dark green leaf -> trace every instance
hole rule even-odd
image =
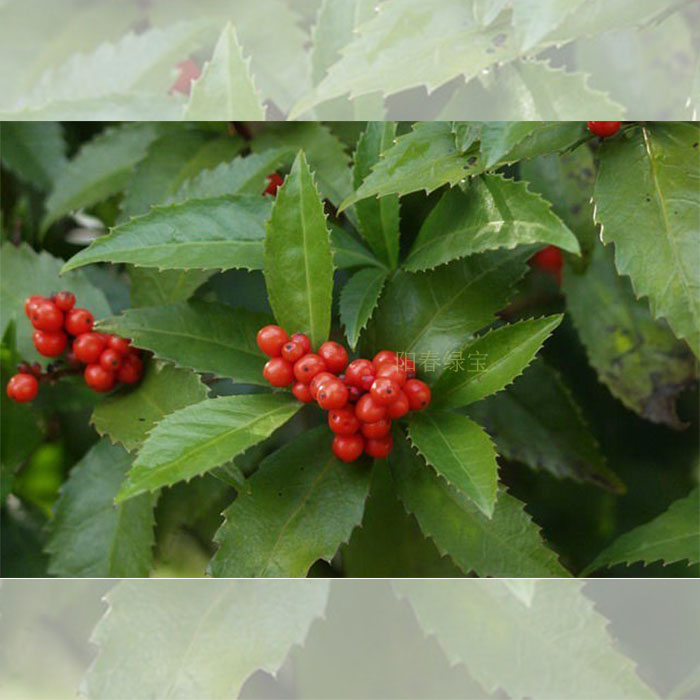
[[[217,272],[210,270],[158,270],[154,268],[145,268],[132,266],[129,270],[130,283],[129,292],[129,300],[132,308],[151,306],[165,305],[181,301],[187,301],[200,286]]]
[[[363,269],[355,273],[345,285],[341,294],[339,308],[341,322],[345,327],[345,334],[351,348],[355,348],[361,333],[367,324],[378,303],[380,294],[386,280],[387,272],[379,268],[372,267]]]
[[[480,130],[481,151],[483,158],[483,164],[485,168],[491,168],[496,164],[503,161],[504,157],[509,153],[528,136],[538,128],[538,123],[533,121],[497,121],[483,123]]]
[[[331,224],[331,244],[333,255],[334,266],[338,269],[343,269],[366,266],[377,266],[383,268],[382,264],[364,245],[343,229],[338,226]]]

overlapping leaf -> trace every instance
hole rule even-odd
[[[381,292],[388,273],[380,268],[370,267],[356,272],[343,288],[340,299],[339,310],[341,322],[345,327],[345,334],[351,348],[355,348],[359,339],[360,334],[367,324],[378,303]]]
[[[129,270],[130,285],[129,290],[129,300],[131,308],[137,308],[147,306],[167,305],[176,302],[188,300],[197,289],[217,272],[212,270],[161,270],[131,266]]]
[[[383,264],[364,245],[348,232],[336,225],[331,225],[331,244],[333,255],[334,266],[338,269],[344,269],[356,267],[373,266],[384,268]]]

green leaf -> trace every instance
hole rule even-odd
[[[399,254],[399,202],[397,196],[388,196],[380,199],[366,200],[357,203],[356,211],[360,224],[360,231],[374,253],[392,268],[396,267]],[[371,167],[379,161],[381,154],[391,147],[396,133],[396,124],[392,122],[368,122],[366,129],[360,136],[354,158],[353,177],[355,188],[359,188],[365,178],[369,175]]]
[[[700,490],[696,487],[689,495],[672,503],[668,509],[656,518],[620,536],[607,548],[582,572],[584,576],[598,569],[622,563],[629,564],[640,561],[647,565],[660,559],[666,564],[687,560],[689,565],[700,563],[700,522],[698,516],[700,509]]]
[[[339,210],[341,211],[356,203],[369,197],[384,197],[395,194],[400,196],[413,192],[423,190],[428,193],[446,184],[453,185],[463,180],[473,172],[480,172],[479,161],[476,155],[469,156],[462,153],[457,149],[454,135],[448,122],[420,122],[415,124],[411,132],[397,138],[395,144],[385,152],[353,195],[343,201]]]
[[[32,341],[33,329],[24,312],[24,300],[31,295],[39,295],[49,296],[58,290],[65,289],[75,293],[79,306],[89,308],[97,320],[111,314],[108,303],[102,291],[93,286],[82,272],[75,272],[59,277],[62,262],[45,251],[38,253],[24,243],[17,247],[8,242],[3,242],[0,254],[0,335],[3,335],[12,319],[16,320],[17,344],[17,351],[20,357],[28,361],[39,361],[43,363],[47,359],[37,354]]]
[[[484,122],[481,127],[480,132],[481,151],[483,158],[483,166],[488,169],[492,167],[499,162],[538,127],[538,123],[533,121],[497,121],[495,122]]]
[[[100,436],[108,436],[112,441],[121,443],[128,451],[139,449],[153,427],[167,415],[181,408],[204,400],[207,396],[207,388],[201,381],[198,375],[190,371],[175,368],[171,365],[157,361],[149,362],[143,381],[135,388],[114,394],[102,400],[94,410],[91,421]]]
[[[15,173],[24,181],[44,191],[51,189],[68,161],[65,154],[66,146],[61,125],[54,122],[13,122],[5,121],[0,128],[2,139],[2,151],[0,155],[3,165]]]
[[[109,234],[96,239],[91,245],[71,258],[64,267],[65,271],[96,262],[129,263],[140,266],[162,269],[212,269],[223,270],[235,268],[262,269],[262,243],[265,233],[265,223],[270,211],[270,203],[266,198],[243,195],[234,195],[220,198],[187,201],[183,203],[153,207],[148,214],[136,217],[125,223],[114,227]]]
[[[478,22],[484,25],[489,25],[503,10],[509,3],[509,0],[473,0],[473,9],[474,15]]]
[[[346,465],[334,457],[330,448],[331,437],[326,428],[320,427],[300,436],[264,460],[256,473],[248,480],[250,492],[239,496],[224,514],[226,519],[215,538],[219,548],[211,564],[212,575],[224,577],[304,577],[317,559],[330,561],[342,543],[347,542],[353,529],[360,524],[369,489],[370,471],[365,463]]]
[[[341,294],[339,306],[340,319],[345,328],[345,334],[351,348],[355,348],[362,330],[366,327],[372,314],[378,303],[381,292],[387,277],[387,272],[379,268],[365,268],[355,273],[345,285]]]
[[[182,301],[187,301],[200,286],[217,272],[210,270],[158,270],[154,268],[145,268],[130,266],[129,271],[130,284],[129,291],[129,300],[132,308],[164,305]]]
[[[424,222],[404,264],[405,270],[416,271],[431,268],[457,258],[497,248],[513,248],[519,245],[542,243],[554,245],[573,253],[579,253],[580,249],[576,237],[552,211],[550,204],[539,195],[529,190],[525,182],[508,180],[499,175],[485,175],[471,180],[466,190],[454,188],[446,192]]]
[[[248,448],[264,439],[293,416],[302,405],[288,394],[261,394],[257,395],[237,395],[205,400],[185,407],[166,416],[149,434],[116,498],[117,503],[141,494],[194,477],[226,463]]]
[[[475,142],[479,140],[480,136],[482,123],[478,122],[455,121],[452,125],[452,131],[455,137],[455,143],[458,150],[463,153],[467,152]]]
[[[429,272],[415,273],[399,272],[388,282],[365,336],[372,347],[416,354],[415,360],[420,365],[427,356],[442,362],[446,353],[461,349],[474,333],[492,322],[496,312],[505,306],[510,297],[514,286],[526,271],[525,261],[530,254],[525,248],[514,251],[487,252],[447,264]]]
[[[540,360],[535,362],[505,391],[485,399],[469,407],[468,414],[486,428],[496,443],[499,454],[524,463],[533,468],[545,470],[558,477],[590,482],[619,493],[624,492],[624,485],[608,467],[599,447],[570,392],[556,372]]]
[[[375,266],[385,269],[381,262],[359,241],[352,235],[337,225],[331,224],[331,244],[333,255],[334,266],[338,269],[344,269],[356,267]]]
[[[531,49],[543,38],[562,24],[565,18],[573,13],[585,0],[538,0],[513,0],[513,22],[516,36],[523,51],[527,51]]]
[[[313,348],[328,339],[331,320],[331,305],[333,282],[333,263],[329,236],[324,209],[304,154],[300,152],[283,186],[278,190],[265,238],[265,278],[270,305],[279,324],[293,332],[308,332]]]
[[[647,302],[635,298],[629,279],[618,275],[613,260],[613,252],[598,243],[593,250],[593,256],[587,269],[581,273],[567,267],[563,286],[567,296],[567,308],[599,378],[626,406],[644,418],[679,429],[685,426],[677,416],[675,405],[678,396],[683,390],[693,386],[696,375],[696,360],[684,342],[676,339],[663,320],[655,321],[651,318]]]
[[[131,458],[125,450],[103,439],[94,446],[72,470],[55,506],[53,518],[50,523],[50,538],[45,550],[50,554],[49,573],[61,577],[147,577],[152,565],[152,558],[155,496],[146,494],[127,503],[115,507],[113,500],[131,463]]]
[[[201,77],[193,83],[190,98],[185,110],[185,118],[191,120],[224,120],[263,121],[265,117],[265,111],[250,71],[250,59],[244,59],[233,25],[229,22],[223,29],[215,47],[213,57],[204,67]]]
[[[524,510],[523,504],[504,490],[499,492],[492,518],[488,519],[471,500],[434,473],[411,449],[407,442],[402,439],[395,442],[390,462],[399,496],[407,510],[415,516],[424,534],[433,539],[441,554],[448,554],[465,573],[472,571],[481,576],[506,577],[561,577],[570,575],[559,563],[554,553],[544,545],[538,528]]]
[[[503,326],[488,332],[469,343],[461,352],[464,365],[455,367],[459,372],[446,368],[432,388],[433,404],[447,408],[466,406],[503,389],[517,378],[532,361],[546,340],[561,323],[562,314],[538,319],[530,319]]]
[[[289,581],[209,581],[198,587],[194,581],[156,580],[144,585],[140,582],[121,582],[105,595],[109,608],[96,627],[92,640],[97,645],[98,653],[85,678],[85,692],[89,697],[133,698],[238,697],[246,680],[256,672],[277,673],[287,658],[291,647],[303,644],[313,621],[325,613],[329,581],[316,579],[301,586],[291,586]],[[132,643],[135,629],[146,639],[159,640],[146,655],[143,645]],[[116,667],[129,671],[115,674]]]
[[[150,350],[157,357],[174,363],[180,367],[231,378],[236,381],[254,384],[265,384],[262,374],[265,357],[258,349],[255,338],[258,329],[270,320],[267,315],[225,305],[196,300],[168,305],[127,310],[124,314],[110,318],[100,325],[101,330],[131,338],[134,346]]]
[[[162,128],[159,124],[145,122],[127,124],[109,128],[82,146],[80,150],[66,166],[61,176],[46,202],[46,213],[42,225],[44,230],[57,220],[75,210],[92,206],[118,192],[124,187],[130,176],[135,165],[146,155],[149,145],[160,135]]]
[[[615,242],[615,262],[620,273],[630,276],[636,297],[648,296],[653,317],[666,319],[676,335],[688,342],[696,355],[700,357],[700,266],[696,265],[700,252],[700,242],[697,235],[700,197],[697,166],[700,131],[697,125],[686,123],[654,123],[603,144],[600,155],[600,168],[595,188],[596,220],[602,227],[603,243]]]
[[[432,466],[438,474],[474,503],[481,512],[489,519],[493,516],[497,493],[498,468],[495,448],[490,438],[480,426],[465,416],[443,411],[420,413],[412,417],[408,430],[409,439],[428,464]]]

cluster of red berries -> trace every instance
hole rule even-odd
[[[602,138],[610,137],[616,134],[620,129],[621,125],[621,121],[588,121],[587,124],[589,130],[595,135]]]
[[[118,383],[131,384],[139,381],[143,373],[143,365],[137,349],[130,347],[130,341],[121,337],[92,331],[95,317],[85,308],[75,308],[76,297],[69,291],[62,291],[49,298],[41,296],[31,296],[24,303],[25,312],[35,329],[32,338],[37,351],[45,357],[57,358],[65,353],[66,371],[71,374],[74,369],[82,370],[87,385],[96,392],[108,392]],[[39,380],[56,375],[52,371],[42,374],[41,367],[37,362],[30,366],[23,362],[16,373],[7,384],[7,394],[13,401],[24,402],[33,400],[38,392]]]
[[[422,410],[429,405],[431,398],[430,388],[423,382],[415,378],[416,370],[413,360],[400,358],[393,351],[383,350],[372,359],[357,359],[350,361],[346,349],[338,342],[328,341],[320,346],[317,353],[312,352],[310,340],[304,333],[296,333],[290,337],[283,328],[270,324],[257,333],[257,345],[271,359],[264,365],[263,376],[274,387],[292,386],[292,392],[297,399],[305,403],[316,401],[321,408],[329,411],[328,424],[335,436],[332,446],[334,454],[344,462],[353,462],[364,453],[374,458],[384,458],[390,453],[392,446],[391,428],[393,419],[401,418],[411,410]]]

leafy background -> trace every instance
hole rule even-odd
[[[686,263],[698,257],[697,124],[648,122],[627,124],[617,138],[601,144],[578,122],[437,122],[175,123],[15,122],[2,124],[2,377],[5,382],[18,358],[36,359],[21,306],[24,296],[69,287],[97,313],[102,328],[124,335],[153,354],[143,383],[102,400],[75,382],[47,388],[31,407],[2,399],[2,567],[4,576],[390,576],[693,576],[698,576],[697,403],[696,386],[698,271]],[[440,359],[484,352],[490,360],[482,373],[425,371],[435,405],[398,428],[390,460],[345,467],[332,457],[322,414],[264,386],[254,332],[273,318],[321,339],[332,336],[367,354],[387,347]],[[535,249],[553,243],[566,251],[563,287],[526,264]],[[272,169],[287,177],[276,198],[261,196]]]

